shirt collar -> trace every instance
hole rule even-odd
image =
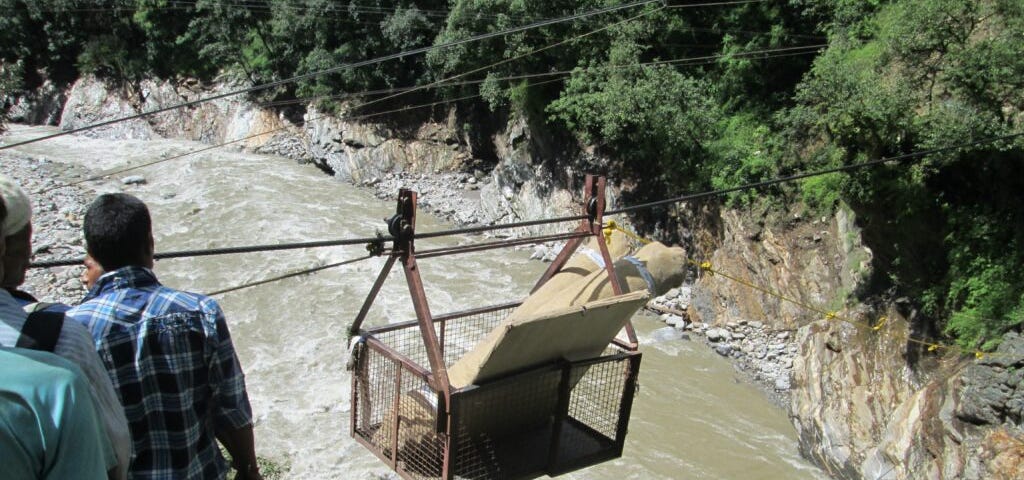
[[[141,288],[160,285],[155,275],[150,269],[138,266],[128,266],[103,274],[97,281],[86,297],[87,299],[95,297],[111,291],[132,288]]]
[[[13,306],[17,306],[16,299],[5,289],[0,289],[0,306],[8,305]]]

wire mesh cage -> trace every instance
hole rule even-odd
[[[426,348],[416,321],[363,331],[364,344],[359,350],[353,374],[352,393],[352,435],[407,479],[459,478],[472,479],[513,479],[560,473],[621,456],[641,357],[639,353],[611,344],[601,356],[574,362],[563,361],[536,367],[492,381],[453,390],[449,405],[443,393],[433,386]],[[501,322],[516,304],[510,304],[434,318],[434,330],[442,349],[445,364],[449,367]]]

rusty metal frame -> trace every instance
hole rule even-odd
[[[585,182],[584,210],[587,216],[573,232],[463,246],[446,247],[423,251],[416,255],[415,240],[417,193],[408,189],[400,189],[396,207],[396,214],[388,224],[394,240],[387,259],[349,330],[350,337],[358,334],[371,306],[396,262],[401,262],[416,316],[415,322],[407,322],[373,330],[380,332],[410,327],[412,323],[418,324],[430,366],[429,372],[412,360],[393,352],[388,353],[398,365],[395,381],[400,385],[402,374],[405,370],[426,380],[435,391],[442,393],[437,406],[438,431],[443,433],[443,461],[441,478],[450,479],[453,474],[450,462],[452,443],[452,391],[444,360],[443,344],[438,337],[444,338],[446,320],[466,314],[453,314],[435,318],[431,314],[416,258],[429,258],[548,241],[567,240],[565,245],[531,291],[535,291],[561,270],[571,256],[582,244],[584,238],[595,236],[615,295],[622,294],[623,289],[614,267],[603,232],[606,178],[587,174]],[[356,435],[356,415],[352,414],[350,433],[398,472],[397,445],[392,445],[392,458],[388,458],[373,445]],[[624,350],[636,354],[638,343],[632,323],[629,319],[625,326],[628,342],[623,342],[616,337],[613,343]],[[625,434],[625,428],[632,402],[630,393],[622,406],[625,419],[620,417],[620,432],[616,440],[620,454]],[[634,390],[639,359],[636,355],[636,362],[626,380],[629,391]],[[371,337],[365,347],[387,352],[387,347]],[[358,404],[355,373],[353,377],[352,400],[353,409]],[[569,389],[568,366],[565,371],[562,389]],[[504,306],[485,307],[476,311],[495,310]],[[434,323],[439,323],[439,335],[434,329]],[[398,442],[397,433],[391,441]],[[396,433],[399,425],[392,425]]]
[[[606,178],[587,174],[584,188],[585,196],[583,206],[588,218],[582,221],[575,231],[584,234],[579,237],[574,237],[569,240],[546,271],[531,290],[531,293],[535,292],[563,268],[568,260],[582,244],[584,237],[593,235],[597,238],[600,251],[613,291],[617,295],[621,295],[624,290],[614,268],[603,232],[603,217],[606,206]],[[631,319],[624,324],[628,342],[623,342],[616,338],[614,342],[621,347],[631,351],[636,351],[639,345]]]

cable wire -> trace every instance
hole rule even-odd
[[[654,11],[638,15],[610,25],[507,59],[467,72],[453,76],[425,85],[378,91],[372,93],[381,93],[398,92],[393,95],[368,102],[359,107],[363,107],[398,97],[405,94],[426,89],[471,82],[450,82],[452,80],[555,47],[636,19]],[[63,185],[44,189],[41,193],[60,188],[96,180],[196,154],[291,128],[289,125],[283,126],[169,157],[93,176]],[[821,48],[828,45],[820,44],[803,46],[785,47],[727,54],[722,54],[671,60],[649,62],[645,64],[639,64],[616,66],[592,67],[596,69],[607,68],[624,68],[639,65],[655,65],[688,62],[692,65],[699,61],[713,60],[729,56],[744,58],[748,56],[789,51]],[[356,120],[432,106],[444,103],[459,101],[480,96],[472,95],[428,104],[408,107],[358,116],[341,117],[344,120]],[[568,71],[540,73],[508,77],[505,79],[523,79],[573,73],[573,69]],[[810,53],[802,51],[785,55],[774,55],[778,57]],[[308,120],[313,121],[328,116],[322,115]],[[549,82],[538,82],[530,86],[536,86]],[[764,58],[774,57],[766,54]]]
[[[752,189],[817,176],[869,167],[884,163],[922,157],[931,154],[1010,139],[1024,136],[1023,132],[968,142],[952,146],[942,147],[858,163],[845,166],[797,174],[725,189],[716,190],[693,194],[606,211],[605,217],[665,205],[705,198],[748,189]],[[156,254],[156,259],[229,254],[364,244],[392,241],[393,237],[382,235],[376,237],[306,242],[270,245],[263,245],[197,250]],[[584,220],[588,215],[575,215],[484,226],[467,227],[434,232],[418,233],[414,235],[413,239],[424,239],[534,226]],[[57,260],[32,263],[29,268],[42,268],[82,264],[83,258],[72,260]]]
[[[322,271],[328,269],[351,264],[372,258],[373,254],[360,257],[329,264],[300,270],[256,281],[246,283],[212,292],[205,294],[208,296],[222,295],[223,294],[278,281],[290,278]]]
[[[526,57],[597,33],[634,20],[653,13],[664,7],[646,12],[555,43],[526,52],[510,58],[501,60],[479,68],[442,79],[432,83],[414,88],[364,103],[359,107],[364,107],[396,98],[403,95],[430,88],[440,84]],[[262,136],[289,128],[290,127],[286,125],[258,133],[178,155],[111,172],[69,183],[68,185],[73,185],[153,165],[218,148],[235,143]],[[347,118],[350,119],[359,119],[422,107],[406,107],[388,112],[382,112]],[[321,118],[325,118],[330,115],[322,115],[306,120],[307,123]],[[427,106],[460,100],[455,99],[433,103]],[[46,192],[63,186],[56,186],[42,191]],[[463,97],[463,99],[473,98],[480,94]],[[13,145],[22,145],[27,142],[21,142]],[[546,82],[539,82],[533,85],[538,85]]]
[[[149,111],[100,122],[6,145],[0,145],[0,150],[7,149],[93,129],[130,120],[142,118],[169,111],[193,106],[219,99],[250,93],[304,80],[348,69],[352,69],[428,52],[433,50],[451,47],[565,22],[616,11],[660,2],[662,0],[642,0],[632,3],[608,7],[577,14],[535,22],[525,25],[488,33],[476,35],[467,38],[400,52],[357,62],[349,63],[330,68],[246,88],[218,94]]]
[[[934,148],[891,157],[885,157],[868,161],[832,168],[779,177],[774,179],[721,189],[692,194],[606,211],[604,215],[613,215],[704,198],[722,195],[733,192],[758,188],[823,175],[849,171],[886,163],[922,157],[932,154],[1011,139],[1024,136],[1024,132],[982,139],[950,146]]]
[[[666,65],[679,65],[688,66],[709,64],[723,58],[745,58],[764,59],[784,57],[817,53],[818,49],[829,46],[826,44],[805,45],[727,53],[695,57],[691,57],[626,64],[604,65],[584,67],[578,67],[571,70],[561,70],[546,72],[538,72],[507,76],[439,83],[416,86],[400,87],[330,95],[322,95],[269,102],[258,104],[262,107],[268,107],[302,103],[328,99],[340,99],[355,98],[364,96],[396,93],[427,89],[479,84],[489,81],[508,81],[555,76],[566,76],[581,71],[585,72],[633,68],[638,67]]]

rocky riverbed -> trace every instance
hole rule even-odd
[[[692,322],[687,313],[691,303],[692,286],[684,285],[656,298],[649,304],[648,309],[660,314],[667,327],[655,333],[662,339],[700,340],[720,355],[731,360],[734,366],[742,376],[762,388],[772,402],[784,409],[788,405],[793,362],[799,348],[791,331],[773,331],[762,322],[742,320],[728,322],[723,325],[711,325],[701,322]]]
[[[33,211],[32,223],[33,229],[32,242],[34,261],[41,261],[84,257],[85,251],[81,229],[84,212],[94,193],[87,187],[67,186],[55,180],[58,172],[63,176],[80,174],[65,165],[52,162],[44,158],[3,151],[0,155],[0,162],[3,166],[3,173],[18,182],[30,197]],[[66,303],[78,303],[85,291],[79,277],[84,267],[78,266],[28,270],[23,288],[41,300]]]

